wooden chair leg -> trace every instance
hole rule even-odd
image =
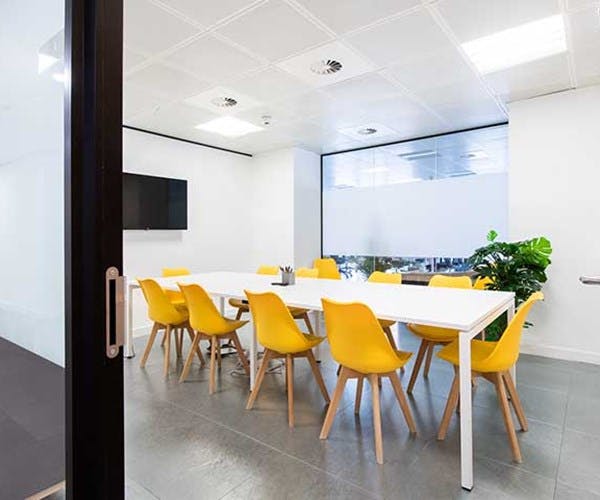
[[[191,352],[195,352],[200,362],[202,368],[203,367],[204,367],[206,363],[203,355],[199,346],[199,341],[198,343],[196,343],[195,349],[192,345]],[[187,326],[186,329],[193,345],[195,335],[193,331],[190,326]]]
[[[159,330],[160,326],[158,323],[154,323],[147,343],[140,363],[140,368],[144,368],[150,353],[157,334]]]
[[[320,434],[320,439],[327,439],[333,421],[340,401],[343,394],[348,377],[348,370],[342,366],[340,372],[331,403],[329,405]]]
[[[246,375],[250,376],[250,368],[249,363],[241,344],[238,336],[236,332],[233,332],[230,337],[236,348],[237,353],[240,361],[245,371]]]
[[[322,394],[327,404],[330,400],[327,389],[324,382],[322,375],[315,358],[312,350],[307,350],[306,354],[314,376]]]
[[[184,381],[187,377],[193,360],[195,354],[201,337],[200,333],[196,333],[193,338],[190,351],[186,359],[179,381],[180,383]]]
[[[164,348],[166,341],[167,336],[166,332],[166,328],[165,331],[164,331],[161,343],[161,347],[163,347]]]
[[[384,327],[383,330],[387,337],[390,344],[394,350],[397,350],[397,348],[393,334],[390,327]]]
[[[514,460],[518,463],[522,463],[522,458],[519,444],[517,438],[508,401],[505,386],[501,373],[494,373],[494,380],[498,399],[500,404],[505,425]]]
[[[240,320],[242,316],[243,312],[241,308],[238,308],[236,315],[235,320]]]
[[[215,390],[215,369],[217,353],[218,347],[217,338],[214,334],[211,338],[211,352],[209,372],[209,393],[210,395],[214,394]]]
[[[219,338],[215,336],[215,345],[218,367],[220,370],[222,366],[221,346],[221,342]]]
[[[423,375],[425,377],[423,378],[428,378],[430,368],[435,344],[432,342],[430,342],[429,345],[427,352]]]
[[[305,312],[301,317],[304,321],[309,333],[312,335],[314,335],[314,330],[310,321],[310,319],[308,313],[309,312]]]
[[[390,372],[388,375],[392,384],[397,399],[409,429],[412,434],[415,434],[417,431],[415,423],[403,389],[399,378],[396,372]]]
[[[525,432],[528,430],[528,425],[527,421],[519,396],[509,371],[507,371],[502,374],[502,378],[504,379],[508,393],[510,396],[510,400],[514,409],[518,419],[521,426],[521,430]]]
[[[357,416],[360,412],[360,408],[362,396],[363,385],[364,381],[364,377],[358,377],[357,379],[357,383],[355,401],[354,412]]]
[[[407,392],[411,395],[423,360],[423,359],[428,347],[428,341],[422,339],[419,349],[415,362],[409,383],[407,388]]]
[[[452,414],[458,402],[459,392],[459,375],[455,373],[443,415],[438,432],[437,439],[439,440],[443,440],[445,439]]]
[[[294,366],[294,359],[292,355],[288,354],[286,356],[286,369],[287,387],[288,409],[288,424],[290,428],[294,428],[294,393],[293,388]]]
[[[175,338],[176,354],[177,358],[181,358],[182,356],[183,331],[182,327],[177,329],[175,330],[174,334]]]
[[[254,387],[251,392],[247,401],[246,410],[250,410],[253,406],[262,384],[264,379],[265,374],[268,368],[269,361],[271,357],[272,353],[269,349],[265,349],[261,364],[261,365],[258,371],[257,376]]]
[[[372,394],[372,407],[373,413],[374,435],[376,459],[378,464],[383,464],[383,445],[382,440],[381,417],[380,406],[379,385],[378,381],[379,377],[377,374],[370,374],[369,378]]]
[[[167,325],[166,330],[166,337],[164,357],[164,364],[163,371],[165,378],[168,374],[169,370],[170,359],[171,337],[172,328],[171,325]]]

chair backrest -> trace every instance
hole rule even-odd
[[[178,324],[185,320],[185,316],[173,306],[169,298],[165,292],[155,280],[151,279],[137,279],[140,285],[148,306],[148,315],[151,320],[158,323],[166,325],[171,325]]]
[[[225,318],[221,315],[213,301],[204,289],[200,285],[194,284],[185,285],[180,283],[179,287],[185,299],[189,313],[189,320],[190,324],[195,331],[199,331],[208,335],[227,333],[231,328]]]
[[[337,267],[336,261],[332,258],[320,258],[314,260],[313,267],[318,269],[318,277],[322,279],[341,279],[341,276]]]
[[[472,283],[470,277],[466,276],[455,276],[439,275],[435,275],[431,277],[429,282],[429,286],[436,287],[460,288],[471,289],[472,287]]]
[[[369,282],[379,283],[398,284],[402,284],[402,275],[399,273],[386,273],[379,271],[374,271],[367,280]]]
[[[506,328],[491,354],[483,361],[489,369],[489,371],[502,371],[507,370],[513,366],[517,361],[519,356],[521,336],[524,324],[533,304],[544,299],[543,292],[535,292],[522,304]]]
[[[296,324],[288,309],[279,296],[272,292],[260,293],[253,293],[245,290],[259,342],[265,347],[277,352],[284,353],[300,352],[308,348],[308,342]]]
[[[189,269],[185,267],[177,267],[173,268],[163,268],[162,271],[162,277],[174,277],[179,276],[190,275],[191,273]]]
[[[311,268],[301,267],[296,270],[296,275],[297,277],[306,278],[318,278],[319,276],[319,270],[315,268]]]
[[[488,289],[488,285],[492,284],[493,282],[492,278],[478,276],[475,281],[473,285],[473,289],[480,290],[484,290]]]
[[[277,266],[265,265],[260,265],[257,271],[257,274],[266,275],[277,275],[279,272],[279,267]]]
[[[367,305],[360,303],[343,303],[323,298],[322,301],[327,335],[334,360],[342,365],[362,373],[381,373],[397,369],[398,358],[373,312]]]

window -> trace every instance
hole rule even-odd
[[[493,228],[503,237],[507,228],[507,194],[508,126],[500,125],[343,153],[336,153],[323,156],[322,182],[323,212],[323,255],[335,258],[344,277],[351,279],[364,279],[374,270],[439,272],[468,271],[468,258],[474,249],[485,244],[486,233]]]

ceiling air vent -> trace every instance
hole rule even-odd
[[[361,135],[371,135],[377,133],[377,129],[369,127],[365,128],[364,128],[357,130],[357,133]]]
[[[328,75],[336,73],[342,70],[343,66],[340,62],[332,59],[325,59],[317,61],[310,66],[310,70],[314,73],[320,75]]]
[[[210,102],[214,105],[221,108],[228,108],[236,106],[238,103],[236,99],[229,97],[216,97],[210,100]]]

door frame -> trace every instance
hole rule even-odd
[[[124,431],[123,364],[122,351],[112,360],[106,356],[105,270],[112,265],[122,272],[122,65],[123,43],[123,0],[65,0],[65,70],[67,77],[65,101],[65,351],[66,415],[66,484],[67,498],[101,498],[124,499]]]

